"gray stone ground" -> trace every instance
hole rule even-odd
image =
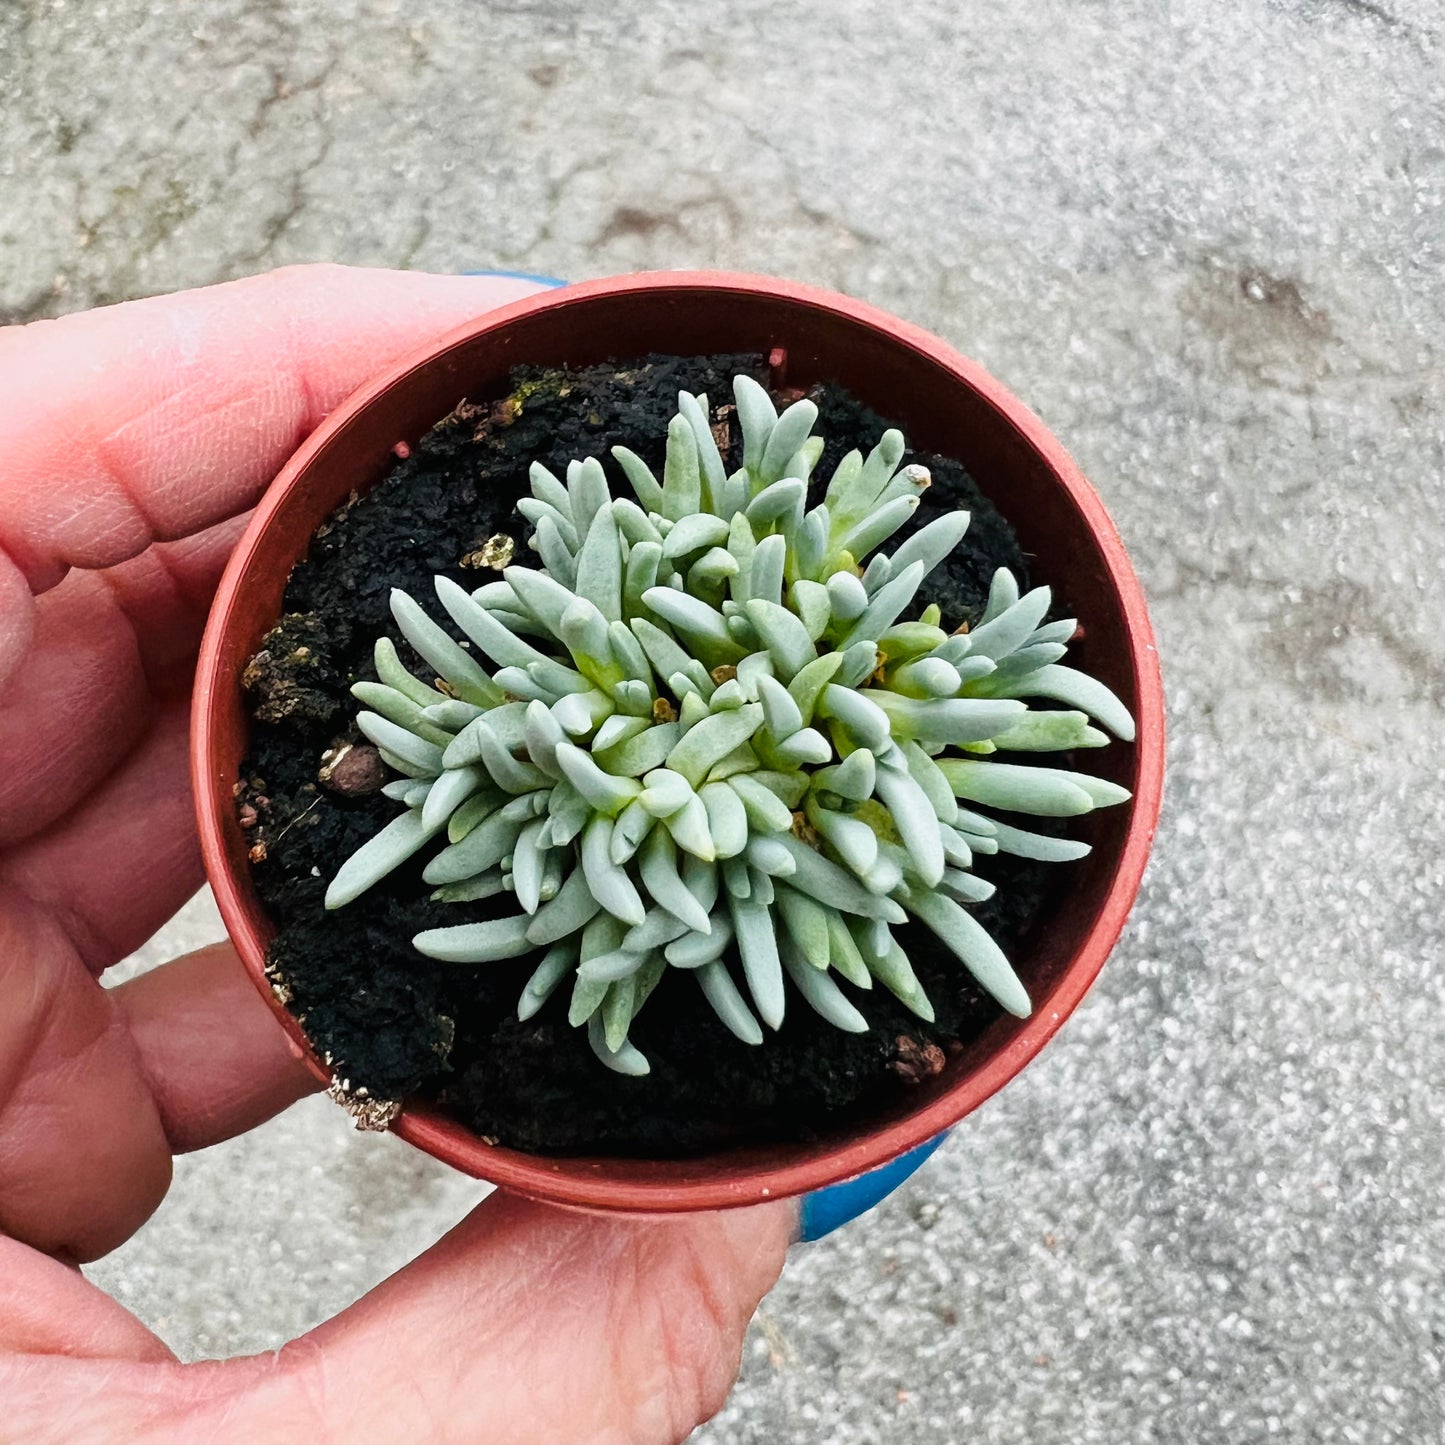
[[[1440,0],[916,1],[912,4],[513,0],[212,0],[203,7],[12,0],[0,12],[0,310],[19,320],[316,257],[447,270],[492,264],[580,277],[651,266],[714,265],[780,272],[859,294],[933,328],[982,360],[1050,421],[1101,490],[1137,560],[1156,611],[1172,715],[1169,800],[1153,866],[1129,931],[1085,1008],[1028,1074],[970,1120],[910,1188],[836,1239],[799,1253],[753,1329],[740,1385],[706,1442],[1427,1442],[1445,1439],[1445,1105],[1439,1085],[1442,941],[1445,472],[1445,97]],[[314,1100],[250,1137],[181,1163],[174,1194],[142,1236],[92,1271],[188,1357],[269,1347],[335,1309],[424,1245],[479,1192],[393,1141],[352,1137],[339,1114]],[[165,953],[214,936],[218,924],[201,901],[151,947]]]

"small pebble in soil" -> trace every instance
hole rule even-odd
[[[900,1035],[896,1040],[896,1055],[887,1067],[907,1084],[916,1084],[941,1072],[946,1064],[946,1056],[942,1048],[936,1043],[918,1040],[909,1035]]]
[[[504,533],[497,533],[488,537],[460,559],[460,567],[472,569],[490,568],[499,572],[512,563],[516,548],[516,538]]]
[[[322,756],[317,780],[332,792],[344,797],[365,796],[380,791],[391,775],[377,748],[369,744],[342,742],[328,749]]]

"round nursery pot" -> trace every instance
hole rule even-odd
[[[364,492],[384,476],[399,441],[412,445],[464,398],[498,396],[515,365],[586,365],[647,354],[771,353],[792,387],[834,381],[906,431],[910,444],[959,460],[1014,527],[1037,575],[1087,630],[1075,644],[1082,666],[1114,690],[1137,718],[1137,741],[1103,750],[1090,767],[1133,791],[1130,804],[1090,815],[1081,835],[1094,845],[1089,857],[1073,865],[1018,963],[1036,1003],[1030,1019],[1001,1015],[951,1057],[945,1069],[891,1106],[808,1143],[760,1145],[679,1160],[537,1156],[488,1143],[433,1105],[409,1102],[391,1126],[401,1137],[463,1171],[534,1198],[576,1207],[633,1212],[676,1212],[739,1206],[815,1190],[869,1171],[919,1146],[972,1111],[1028,1064],[1079,1003],[1116,941],[1141,879],[1160,807],[1164,737],[1162,687],[1145,599],[1119,538],[1098,497],[1048,429],[999,383],[939,339],[872,307],[830,292],[763,277],[723,273],[656,273],[604,279],[541,294],[481,316],[362,388],[328,417],[283,469],[257,510],[220,583],[200,655],[194,698],[191,766],[206,868],[227,928],[253,980],[320,1079],[330,1078],[293,1018],[277,1000],[265,972],[266,947],[275,930],[253,888],[233,793],[249,739],[241,672],[279,616],[288,575],[316,529],[353,491]]]

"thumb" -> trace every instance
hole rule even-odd
[[[428,1252],[339,1316],[267,1360],[247,1362],[256,1373],[229,1421],[241,1439],[339,1438],[363,1445],[401,1440],[551,1445],[582,1442],[673,1445],[720,1408],[736,1375],[745,1329],[761,1297],[777,1279],[796,1220],[791,1204],[661,1220],[573,1214],[498,1193]]]
[[[350,1445],[475,1445],[675,1445],[720,1407],[737,1372],[745,1329],[759,1301],[776,1279],[796,1223],[796,1209],[786,1202],[724,1213],[660,1219],[581,1215],[496,1193],[426,1253],[326,1324],[270,1355],[182,1366],[141,1325],[74,1272],[32,1251],[0,1241],[0,1396],[6,1403],[4,1439],[144,1445],[203,1439],[214,1445],[313,1445],[316,1440],[345,1440]]]

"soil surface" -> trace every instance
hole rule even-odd
[[[383,778],[354,727],[350,683],[371,676],[374,639],[391,634],[408,664],[427,675],[392,624],[388,593],[401,586],[444,623],[431,581],[440,572],[472,589],[495,577],[510,538],[516,564],[536,565],[528,524],[514,509],[533,459],[561,474],[572,457],[607,456],[612,444],[628,444],[660,472],[666,430],[680,388],[708,393],[731,466],[740,465],[729,378],[741,370],[767,383],[761,356],[651,357],[618,366],[563,372],[518,368],[508,398],[463,405],[406,454],[368,495],[352,499],[320,528],[287,585],[284,616],[246,672],[255,728],[238,804],[249,835],[256,887],[279,929],[268,959],[278,991],[340,1079],[376,1099],[420,1095],[439,1101],[478,1134],[530,1151],[676,1156],[739,1140],[806,1139],[844,1111],[873,1108],[939,1069],[947,1050],[984,1028],[998,1013],[951,954],[921,925],[899,933],[936,1010],[937,1022],[925,1026],[879,986],[865,993],[839,982],[874,1025],[866,1035],[847,1034],[823,1022],[794,993],[782,1030],[756,1049],[740,1043],[718,1022],[691,978],[670,970],[635,1023],[630,1036],[652,1064],[641,1080],[612,1073],[595,1060],[583,1030],[568,1027],[566,986],[529,1022],[517,1021],[515,1005],[536,958],[465,967],[431,961],[408,942],[420,929],[512,912],[510,896],[472,904],[432,904],[417,859],[340,911],[323,910],[324,888],[344,859],[399,811],[376,790]],[[934,477],[909,530],[961,505],[974,517],[961,546],[930,576],[928,592],[951,628],[978,615],[995,568],[1008,565],[1026,586],[1029,570],[1011,529],[956,461],[910,452]],[[1005,857],[979,859],[978,872],[1000,885],[995,897],[974,911],[1007,951],[1016,954],[1060,870]],[[888,423],[835,386],[814,389],[827,446],[816,491],[847,449],[871,447]],[[780,407],[801,393],[777,391]]]

